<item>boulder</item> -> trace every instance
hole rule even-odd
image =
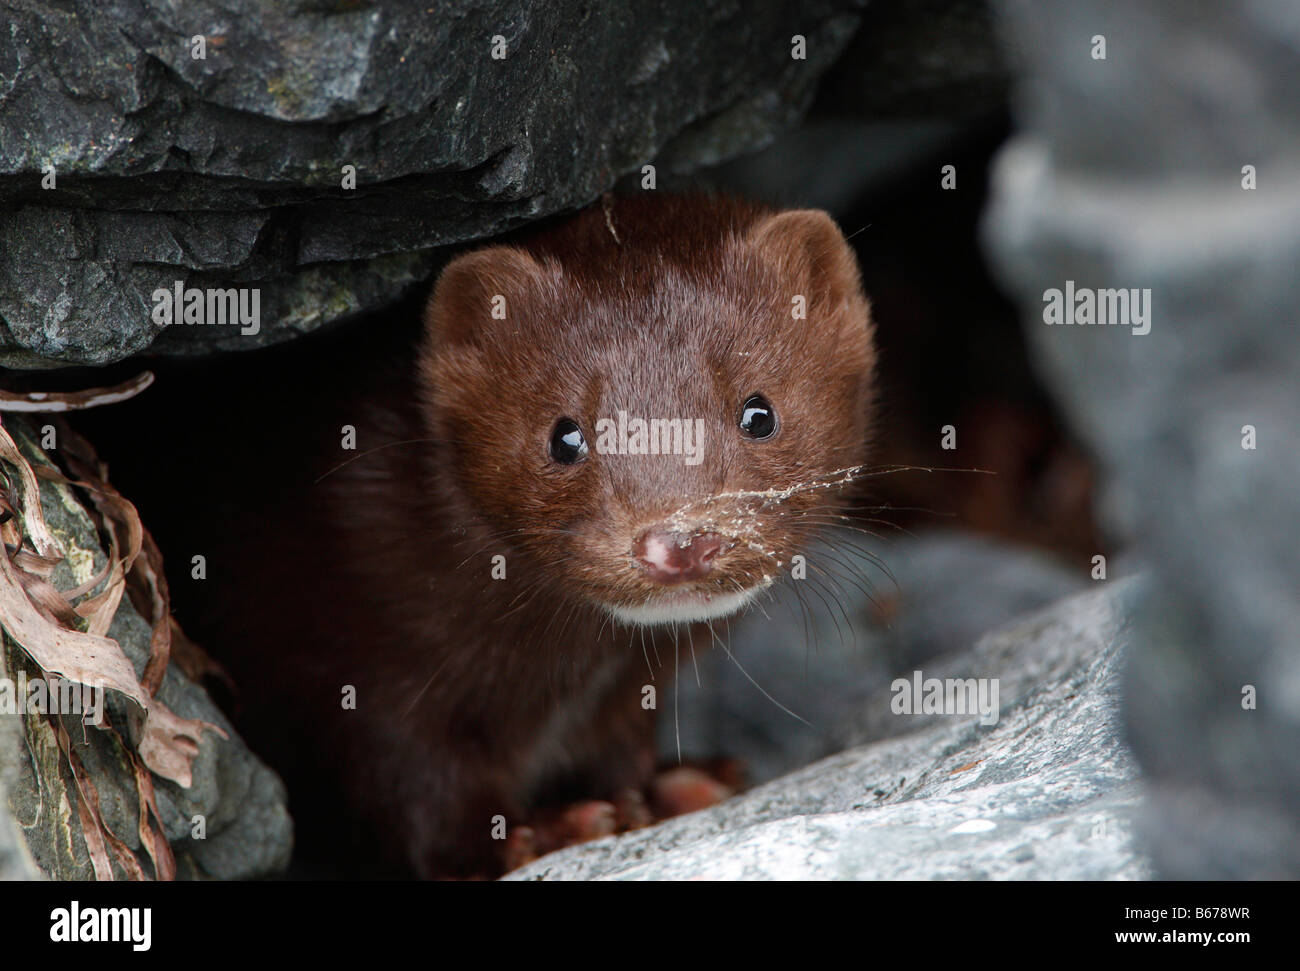
[[[1300,66],[1300,8],[1286,0],[1194,8],[1168,0],[1104,4],[1080,0],[1032,5],[1002,2],[1006,30],[1026,60],[1019,133],[998,158],[985,236],[1005,283],[1020,297],[1028,337],[1051,388],[1106,470],[1104,506],[1110,527],[1149,563],[1152,585],[1139,606],[1124,694],[1125,729],[1150,785],[1142,832],[1161,877],[1175,879],[1297,878],[1300,874],[1300,556],[1300,344],[1295,337],[1296,267],[1300,265],[1300,112],[1294,85]],[[1044,304],[1069,281],[1081,289],[1121,288],[1149,295],[1145,325],[1046,325]],[[1096,56],[1099,36],[1106,38],[1105,59]]]
[[[1141,795],[1136,766],[1124,745],[1119,715],[1120,677],[1130,636],[1127,614],[1139,581],[1127,579],[1062,601],[981,638],[975,646],[921,663],[924,679],[990,679],[998,685],[997,721],[977,715],[899,713],[894,685],[881,686],[842,728],[846,738],[865,742],[759,786],[723,804],[650,827],[559,851],[511,874],[506,879],[1134,879],[1150,877],[1150,863],[1135,842],[1133,826]]]
[[[279,341],[388,302],[428,277],[439,260],[438,248],[482,238],[592,201],[621,175],[661,156],[669,169],[688,170],[756,147],[803,115],[823,71],[836,59],[858,24],[862,0],[712,0],[663,6],[620,0],[595,7],[581,0],[459,0],[428,6],[395,3],[286,5],[275,0],[161,4],[144,0],[116,0],[73,8],[21,7],[10,11],[0,55],[0,365],[106,364],[143,351],[194,355]],[[217,325],[164,328],[151,318],[153,293],[180,283],[186,288],[260,290],[258,332]],[[344,188],[345,166],[354,166],[355,188]],[[803,57],[795,57],[794,36],[803,37]]]

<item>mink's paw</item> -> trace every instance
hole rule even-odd
[[[586,800],[538,811],[526,826],[516,827],[512,833],[512,844],[507,846],[507,863],[511,870],[542,855],[570,846],[648,825],[653,818],[640,791],[627,789],[617,794],[613,801]]]
[[[644,792],[634,788],[623,788],[610,800],[585,800],[537,810],[525,824],[512,827],[504,849],[504,860],[507,871],[517,869],[546,854],[591,840],[645,827],[663,819],[706,808],[729,798],[744,787],[744,773],[740,763],[733,760],[720,760],[702,765],[678,766],[657,773]]]
[[[649,792],[651,808],[656,819],[664,819],[710,807],[731,797],[741,787],[739,775],[733,771],[705,771],[702,767],[680,766],[659,773],[650,784]]]
[[[536,860],[539,855],[536,846],[536,834],[533,827],[525,825],[520,825],[511,828],[508,835],[502,855],[503,864],[506,872],[512,871]]]

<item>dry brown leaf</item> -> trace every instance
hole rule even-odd
[[[9,487],[12,494],[16,490],[17,495],[11,495],[8,501],[23,513],[23,525],[36,552],[43,557],[61,559],[62,551],[45,523],[40,503],[39,486],[35,473],[2,424],[0,422],[0,458],[9,463],[18,476],[17,481],[9,476]]]
[[[6,631],[45,672],[90,686],[112,689],[121,692],[147,710],[149,700],[137,679],[132,664],[115,640],[64,628],[42,615],[30,600],[6,550],[0,552],[0,618]]]
[[[151,656],[141,677],[141,682],[151,697],[157,693],[170,660],[173,628],[178,628],[170,613],[169,594],[164,572],[162,553],[146,529],[143,533],[142,553],[132,574],[133,587],[139,594],[132,597],[142,615],[147,614],[151,620]],[[147,612],[141,602],[147,598],[148,602]]]
[[[135,777],[138,798],[141,808],[139,819],[139,833],[142,844],[153,861],[156,879],[167,881],[174,880],[176,873],[175,857],[166,838],[157,805],[150,773],[141,760],[133,759],[132,763]],[[149,825],[150,816],[157,823],[156,827]]]
[[[81,410],[124,401],[140,393],[153,383],[154,377],[153,372],[145,371],[134,378],[111,387],[86,389],[73,392],[25,392],[17,393],[0,390],[0,412],[48,413]]]
[[[76,629],[80,623],[80,618],[63,593],[46,580],[38,575],[31,574],[21,569],[16,556],[12,559],[17,568],[16,572],[24,589],[32,603],[45,618],[62,626]]]
[[[192,786],[192,763],[198,753],[203,731],[207,729],[226,739],[226,733],[218,727],[200,720],[182,718],[171,711],[161,701],[154,699],[146,717],[138,751],[145,764],[157,775],[173,780],[183,788]]]
[[[60,747],[68,761],[82,801],[85,805],[97,833],[112,851],[120,867],[130,880],[141,881],[147,879],[132,849],[106,825],[99,809],[99,797],[98,790],[80,758],[73,749],[62,721],[56,718],[55,722]],[[108,879],[113,879],[110,866]],[[85,821],[83,816],[83,830]]]
[[[119,547],[116,530],[111,520],[105,520],[105,529],[109,536],[110,544],[108,559],[110,566],[109,574],[106,585],[101,593],[85,600],[75,608],[76,614],[86,620],[86,632],[95,635],[105,635],[110,627],[125,589],[125,579],[126,567],[123,561],[119,559]]]
[[[87,849],[97,881],[112,881],[114,877],[105,845],[104,827],[98,813],[97,802],[92,805],[87,793],[85,774],[80,765],[80,761],[71,750],[68,736],[61,722],[55,717],[54,723],[57,740],[72,773],[78,793],[77,806],[83,834]]]

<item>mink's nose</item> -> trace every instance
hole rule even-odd
[[[703,578],[711,571],[713,561],[724,545],[722,537],[712,532],[686,534],[650,528],[634,542],[633,553],[652,580],[666,584],[670,584]]]

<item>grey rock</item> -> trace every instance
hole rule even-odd
[[[284,4],[270,0],[175,4],[128,0],[51,7],[4,0],[5,40],[0,46],[0,363],[10,367],[113,362],[147,349],[179,354],[272,343],[388,302],[430,276],[439,248],[487,236],[582,205],[652,158],[679,172],[754,148],[802,116],[818,79],[852,36],[864,0],[715,0],[659,6],[622,1],[597,7],[579,0],[453,0],[435,5],[393,2]],[[241,338],[225,327],[161,327],[150,319],[152,291],[179,280],[187,287],[256,287],[262,291],[261,330]],[[806,36],[807,59],[791,58],[791,37]],[[340,188],[344,165],[356,166],[356,189]],[[40,188],[48,164],[58,175],[55,189]],[[493,38],[500,35],[508,56],[492,58]],[[202,35],[206,57],[194,58],[193,38]]]
[[[1000,710],[996,724],[981,725],[979,716],[894,714],[888,685],[861,706],[861,731],[883,738],[848,750],[756,788],[728,802],[642,830],[577,846],[548,856],[510,875],[508,879],[1141,879],[1150,876],[1150,864],[1135,845],[1133,821],[1139,798],[1136,768],[1120,737],[1119,677],[1129,637],[1126,617],[1136,581],[1128,580],[1070,598],[981,639],[975,647],[924,662],[925,678],[998,678]]]
[[[244,879],[274,874],[287,866],[292,846],[292,824],[287,811],[285,790],[279,778],[249,751],[229,722],[201,688],[192,682],[172,663],[156,696],[178,716],[206,721],[223,729],[227,740],[206,732],[193,766],[193,781],[189,789],[155,776],[154,788],[162,825],[173,850],[181,878]],[[76,808],[78,798],[48,720],[40,717],[0,718],[0,782],[7,791],[7,805],[0,807],[0,865],[4,859],[4,829],[10,815],[24,835],[32,857],[44,873],[55,879],[93,879],[93,873]],[[77,715],[63,715],[71,743],[97,788],[100,812],[106,826],[144,860],[138,829],[139,814],[135,783],[119,743],[102,731],[82,726]],[[94,526],[68,488],[43,482],[41,500],[46,521],[68,555],[50,578],[57,588],[67,589],[95,574],[106,562]],[[150,627],[124,597],[109,630],[141,674],[149,655]],[[14,678],[21,667],[33,678],[40,672],[6,635],[0,654],[0,677]],[[22,422],[10,419],[5,423],[31,461],[46,461]],[[106,705],[109,723],[128,732],[130,703],[110,692]],[[205,837],[194,838],[194,820],[201,815],[204,821]]]
[[[1172,2],[1024,4],[1001,3],[1009,35],[1026,58],[1029,77],[1020,96],[1021,133],[999,158],[986,233],[1001,274],[1023,302],[1028,336],[1062,403],[1107,470],[1105,503],[1114,532],[1127,536],[1151,568],[1153,585],[1138,609],[1139,628],[1124,688],[1128,737],[1150,782],[1143,834],[1163,878],[1300,877],[1300,497],[1300,344],[1295,337],[1300,235],[1300,110],[1294,79],[1300,71],[1300,9],[1285,0],[1192,8]],[[1042,317],[1044,292],[1069,280],[1086,287],[1150,288],[1151,330],[1141,337],[1122,327],[1045,326]],[[1107,60],[1090,58],[1091,37],[1108,37]],[[1244,165],[1256,166],[1258,189],[1243,189]],[[1242,448],[1247,424],[1257,430],[1257,449]]]
[[[4,719],[11,724],[0,723],[0,881],[37,879],[40,875],[19,828],[9,812],[6,789],[18,766],[20,738],[15,719]]]

